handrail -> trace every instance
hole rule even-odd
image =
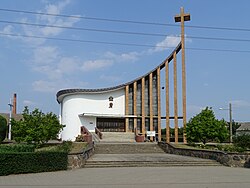
[[[94,142],[93,141],[92,138],[92,135],[85,126],[81,126],[81,135],[83,135],[84,141],[90,143]]]
[[[95,128],[95,132],[98,136],[101,140],[103,136],[103,135],[100,130],[96,127]]]

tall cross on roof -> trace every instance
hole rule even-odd
[[[184,133],[183,138],[184,143],[187,143],[185,129],[186,131],[186,76],[185,59],[185,39],[184,26],[184,22],[186,21],[190,21],[190,14],[188,13],[184,13],[184,9],[185,8],[181,7],[181,11],[180,14],[175,16],[175,22],[180,22],[181,24],[181,35],[182,53],[182,93],[183,111],[183,123]]]

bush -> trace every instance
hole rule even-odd
[[[247,149],[234,145],[218,145],[216,146],[218,150],[228,152],[245,152],[246,150]]]
[[[12,144],[10,145],[0,145],[0,153],[7,152],[33,152],[35,151],[35,147],[34,145],[18,144]]]
[[[34,143],[38,145],[48,142],[51,139],[56,139],[58,134],[63,128],[64,126],[60,124],[60,123],[56,115],[51,112],[46,114],[41,111],[38,109],[36,109],[31,112],[29,112],[29,110],[26,106],[25,108],[22,115],[23,115],[23,119],[19,121],[12,119],[12,130],[13,140],[14,140],[19,143],[21,142],[25,142],[30,144]]]
[[[0,115],[0,143],[6,138],[7,128],[7,121],[4,117]]]
[[[67,152],[24,152],[20,153],[1,153],[0,158],[0,176],[5,175],[13,174],[26,173],[32,173],[45,172],[61,170],[66,170],[67,168],[68,161]]]
[[[244,135],[239,135],[233,138],[233,141],[236,146],[246,149],[250,149],[250,135],[246,134],[242,134]]]

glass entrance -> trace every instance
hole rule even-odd
[[[125,132],[125,119],[117,118],[97,118],[97,128],[102,132]]]

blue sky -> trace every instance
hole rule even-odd
[[[67,88],[99,88],[117,85],[130,81],[149,71],[164,60],[170,53],[179,40],[180,28],[175,26],[164,26],[113,22],[64,17],[60,17],[12,12],[0,10],[0,85],[1,89],[0,96],[0,112],[8,112],[8,103],[14,92],[18,95],[18,112],[22,112],[24,106],[29,106],[30,109],[38,108],[46,112],[59,113],[59,106],[56,100],[56,91]],[[227,108],[230,101],[233,106],[233,120],[238,121],[250,121],[250,109],[249,64],[250,52],[231,52],[200,50],[193,50],[189,48],[250,51],[249,41],[208,40],[192,38],[193,37],[224,38],[249,40],[249,31],[209,29],[201,28],[185,27],[186,38],[187,102],[188,119],[199,112],[202,108],[209,106],[213,108],[217,117],[228,119],[228,111],[219,111],[220,107]],[[201,26],[250,29],[249,14],[250,1],[246,0],[235,1],[221,0],[200,1],[196,0],[185,1],[157,0],[128,0],[124,1],[110,0],[55,0],[51,1],[45,0],[1,0],[0,9],[9,9],[56,14],[72,15],[99,18],[158,23],[174,24],[174,16],[180,12],[180,7],[184,6],[186,12],[191,13],[191,22],[185,22],[186,26]],[[48,27],[43,27],[6,23],[6,21],[71,27],[146,33],[163,34],[163,36],[152,36],[98,32]],[[82,40],[101,41],[119,43],[130,43],[150,45],[152,47],[143,47],[72,42],[44,39],[49,37]],[[42,39],[20,37],[21,35],[46,37]],[[181,94],[179,94],[179,103],[181,103]],[[181,63],[180,55],[177,62]],[[179,92],[182,86],[179,82]],[[178,79],[180,83],[180,69]],[[11,36],[12,33],[19,36]]]

